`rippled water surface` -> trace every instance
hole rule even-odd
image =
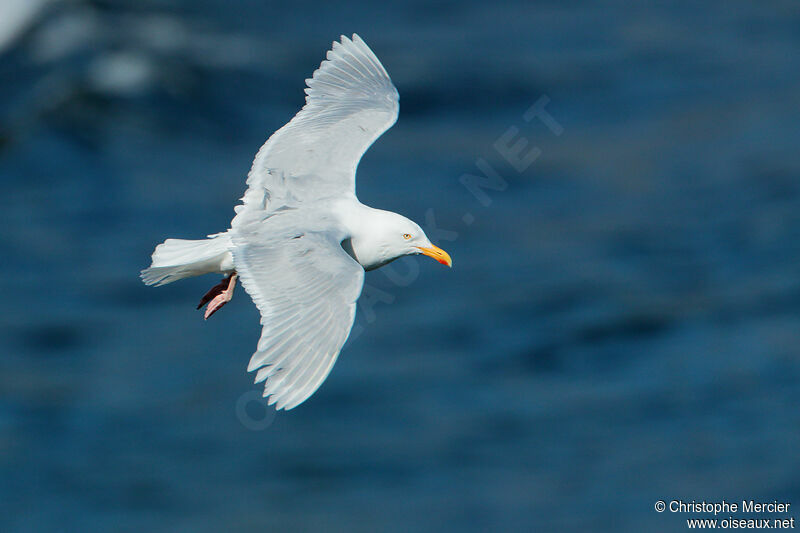
[[[258,1],[9,1],[0,10],[0,251],[0,531],[187,531],[684,531],[683,516],[653,511],[655,500],[778,499],[800,506],[800,276],[800,10],[796,2],[670,2],[639,8],[627,2],[383,2],[300,2],[289,7]],[[167,237],[195,238],[226,229],[257,147],[303,104],[302,86],[337,35],[356,31],[384,62],[401,94],[400,120],[361,161],[358,184],[361,201],[418,219],[455,260],[452,271],[419,257],[367,274],[369,300],[358,316],[358,330],[320,390],[297,410],[265,415],[245,366],[259,336],[258,313],[244,292],[206,323],[193,306],[217,278],[196,278],[157,289],[144,287],[137,278],[155,244]],[[488,164],[506,186],[475,196],[460,180]],[[541,154],[517,168],[496,148],[520,139]],[[545,103],[551,122],[523,115],[535,102]]]

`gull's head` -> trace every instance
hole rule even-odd
[[[388,253],[393,259],[407,255],[422,254],[432,258],[444,265],[452,268],[452,260],[448,253],[431,243],[429,239],[419,225],[407,218],[395,213],[387,212],[387,216],[382,221],[380,229],[381,236],[387,248]]]
[[[451,267],[452,261],[448,253],[432,244],[419,225],[407,218],[393,212],[363,207],[350,213],[358,215],[345,219],[351,236],[342,242],[343,248],[366,270],[373,270],[406,255],[422,254],[430,257],[442,264]]]

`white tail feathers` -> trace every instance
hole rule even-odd
[[[141,271],[140,277],[146,285],[161,285],[189,277],[210,273],[229,273],[234,270],[232,256],[229,251],[231,243],[228,234],[216,234],[200,240],[167,239],[164,243],[158,245],[152,255],[152,263],[150,267]]]

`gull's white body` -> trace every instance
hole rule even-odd
[[[154,250],[151,267],[141,272],[145,284],[158,285],[205,273],[237,274],[261,313],[262,333],[247,370],[257,371],[256,382],[266,381],[264,393],[277,408],[291,409],[306,400],[326,378],[351,329],[365,271],[377,268],[403,255],[425,253],[448,265],[450,260],[446,253],[433,246],[418,225],[398,214],[361,205],[355,194],[355,171],[360,158],[373,141],[398,119],[398,94],[382,65],[362,40],[355,34],[352,40],[342,36],[308,83],[306,105],[290,122],[271,136],[256,156],[247,180],[248,187],[228,231],[197,241],[169,239]]]

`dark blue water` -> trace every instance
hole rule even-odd
[[[800,153],[800,12],[796,2],[668,2],[646,8],[625,2],[396,2],[300,2],[288,7],[257,1],[77,1],[47,4],[0,52],[0,295],[0,530],[13,532],[438,531],[684,531],[686,515],[654,512],[655,500],[777,499],[800,506]],[[303,105],[302,85],[338,34],[357,31],[384,62],[402,96],[399,122],[365,155],[357,185],[363,202],[417,219],[455,261],[452,271],[419,257],[367,274],[369,301],[359,314],[357,330],[321,390],[295,411],[266,416],[245,366],[259,336],[258,313],[244,293],[206,323],[193,305],[218,278],[197,278],[153,290],[137,280],[155,244],[167,237],[197,238],[226,229],[257,147]],[[481,174],[478,165],[495,171],[496,187],[469,191],[461,176]],[[548,120],[524,115],[535,102],[545,102]],[[507,146],[526,139],[516,160]]]

